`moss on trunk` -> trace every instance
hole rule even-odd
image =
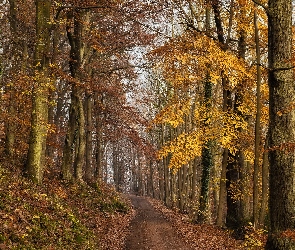
[[[26,171],[28,175],[34,182],[41,183],[43,176],[45,161],[48,115],[48,89],[50,82],[47,75],[49,62],[48,53],[50,41],[50,16],[51,0],[36,0],[36,34],[37,40],[36,40],[34,56],[35,76],[35,84],[33,89],[32,102],[32,115],[29,148],[26,167]]]

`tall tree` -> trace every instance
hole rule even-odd
[[[201,155],[202,160],[201,161],[203,169],[202,171],[201,188],[200,199],[200,203],[197,221],[200,223],[203,223],[207,221],[209,193],[210,172],[213,164],[212,149],[212,144],[213,144],[212,140],[209,140],[205,142],[205,143],[202,150],[202,157]],[[209,75],[205,81],[204,86],[205,97],[204,100],[208,115],[207,119],[210,119],[209,115],[210,113],[212,94],[212,83],[210,82],[210,78]],[[208,122],[206,120],[204,126],[204,127],[208,126]]]
[[[72,88],[70,110],[70,117],[68,126],[68,130],[65,141],[63,160],[62,165],[63,177],[68,180],[74,178],[79,181],[82,181],[83,177],[83,168],[85,160],[86,137],[85,136],[85,117],[83,101],[84,89],[82,86],[83,80],[83,69],[82,63],[85,59],[86,49],[82,39],[85,34],[85,20],[90,12],[76,8],[73,12],[68,14],[69,22],[69,26],[67,26],[67,34],[70,46],[71,46],[69,64],[71,76],[73,77]],[[71,171],[72,165],[74,168],[74,176]],[[71,23],[74,26],[72,31]]]
[[[202,151],[201,161],[203,169],[202,171],[201,188],[200,198],[200,202],[197,221],[200,223],[206,222],[208,215],[207,207],[208,209],[209,192],[210,174],[211,168],[213,164],[212,149],[212,142],[210,138],[209,140],[205,142]],[[210,80],[210,72],[209,70],[204,83],[204,101],[207,113],[207,117],[204,123],[204,129],[211,124],[207,121],[210,119],[210,111],[212,104],[212,84]],[[205,20],[206,31],[209,36],[210,32],[210,9],[208,6],[206,9],[206,22]]]
[[[18,40],[17,27],[17,21],[16,4],[15,0],[11,0],[9,1],[10,5],[10,19],[9,17],[11,35],[13,39],[12,42],[12,49],[11,47],[12,53],[17,54],[16,48],[19,41],[16,40]],[[13,156],[14,152],[15,134],[15,126],[13,121],[9,120],[8,119],[6,126],[6,152],[9,156]],[[15,97],[14,93],[13,88],[14,87],[10,86],[10,97],[8,111],[12,117],[16,112],[13,98]],[[18,60],[14,60],[13,63],[17,63]],[[14,70],[16,70],[15,67]]]
[[[295,241],[281,233],[295,229],[295,192],[294,188],[295,170],[295,156],[292,150],[295,136],[295,110],[290,108],[294,102],[295,93],[294,76],[291,64],[292,54],[292,0],[268,0],[268,32],[269,88],[270,92],[269,109],[270,116],[269,133],[269,144],[270,150],[269,154],[270,172],[269,200],[270,220],[270,232],[266,249],[295,249]]]
[[[33,89],[32,102],[32,116],[30,138],[28,155],[27,159],[26,168],[28,175],[34,182],[41,183],[42,181],[45,163],[46,142],[47,134],[48,112],[48,90],[50,83],[48,75],[50,40],[50,18],[51,0],[36,0],[35,4],[36,6],[36,38],[34,58],[35,81]]]
[[[261,109],[261,65],[260,67],[261,62],[260,55],[259,36],[258,23],[257,11],[255,8],[254,13],[255,38],[256,48],[257,73],[257,75],[256,104],[256,110],[257,110],[256,114],[255,129],[255,145],[254,152],[255,156],[254,161],[253,186],[253,217],[254,227],[258,226],[259,210],[259,182],[258,184],[259,176],[259,170],[260,148],[260,137],[261,129],[260,131]]]

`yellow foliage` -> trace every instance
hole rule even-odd
[[[245,234],[244,247],[247,249],[264,249],[264,243],[267,232],[265,229],[258,229],[254,227],[252,223],[249,222],[247,226],[245,228]]]
[[[245,161],[248,161],[250,164],[254,164],[254,160],[255,156],[254,151],[248,148],[247,147],[244,151]]]
[[[158,153],[158,158],[167,157],[169,153],[170,155],[171,153],[171,158],[169,163],[169,167],[176,170],[177,169],[186,164],[192,159],[193,159],[197,156],[201,156],[202,148],[202,134],[200,130],[196,130],[188,134],[184,133],[182,134],[172,141],[166,144]]]
[[[203,33],[194,33],[190,31],[172,39],[163,46],[154,50],[151,54],[157,58],[157,68],[162,74],[166,82],[169,82],[174,90],[174,98],[178,100],[167,104],[155,118],[153,124],[167,123],[175,128],[184,123],[184,118],[194,108],[191,131],[183,132],[171,141],[166,143],[158,152],[158,158],[169,157],[170,161],[169,168],[177,169],[196,157],[201,156],[203,147],[207,141],[212,140],[220,147],[228,148],[232,155],[242,149],[245,154],[245,159],[252,164],[254,157],[253,146],[253,128],[256,111],[255,93],[256,89],[256,67],[251,66],[255,60],[255,50],[250,50],[246,60],[242,59],[234,52],[223,48],[220,43]],[[239,0],[237,4],[243,9],[234,13],[235,28],[238,34],[241,30],[246,33],[248,43],[253,42],[254,27],[252,22],[254,6],[253,1],[247,0]],[[222,111],[222,90],[230,90],[232,94],[240,93],[244,96],[236,104],[237,110]],[[267,76],[264,71],[261,88],[262,112],[262,127],[266,126],[268,121],[267,99],[268,93],[268,87],[265,83]],[[211,105],[203,104],[204,86],[204,80],[209,78],[213,86],[214,95],[218,96],[218,100],[213,99]],[[263,44],[266,40],[267,34],[261,34]],[[220,86],[222,79],[226,79],[226,86]],[[260,18],[264,19],[265,15],[257,11]],[[187,97],[182,99],[179,93]],[[265,24],[259,23],[262,28]],[[202,95],[201,99],[198,95]]]
[[[187,133],[182,133],[173,140],[166,143],[158,152],[158,157],[159,159],[170,156],[169,167],[175,170],[188,163],[195,158],[202,155],[202,149],[207,141],[213,140],[222,147],[228,148],[231,153],[234,154],[239,150],[237,142],[239,138],[239,130],[247,130],[248,124],[241,117],[236,114],[230,114],[226,112],[218,110],[216,107],[212,107],[209,112],[204,105],[199,105],[195,110],[193,119],[196,127],[191,131]],[[246,160],[253,160],[253,152],[246,151]]]
[[[171,126],[175,128],[179,125],[184,122],[183,117],[184,119],[184,115],[188,115],[190,111],[191,104],[191,100],[187,98],[187,100],[176,101],[171,103],[164,108],[160,113],[156,115],[155,119],[151,123],[157,125],[155,124],[167,123],[171,125]]]
[[[216,84],[219,80],[221,76],[227,76],[232,87],[236,86],[240,79],[253,78],[253,72],[249,71],[248,65],[241,59],[231,52],[223,50],[217,42],[210,38],[204,35],[197,34],[193,35],[186,33],[181,36],[169,42],[165,45],[153,51],[153,54],[157,55],[157,58],[161,60],[158,64],[158,67],[162,70],[164,78],[174,86],[197,84],[199,80],[204,80],[209,71],[212,83]]]

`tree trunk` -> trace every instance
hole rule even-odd
[[[262,170],[262,196],[260,212],[259,217],[259,224],[261,227],[264,226],[267,212],[268,204],[268,195],[269,189],[268,185],[269,179],[269,171],[268,150],[269,145],[268,144],[268,136],[267,134],[266,138],[263,155]]]
[[[237,187],[240,176],[239,175],[240,171],[238,162],[238,157],[237,157],[228,151],[228,155],[226,173],[226,187],[227,193],[226,191],[227,209],[226,222],[226,226],[236,231],[241,226],[240,223],[241,220],[240,215],[240,200],[238,200],[235,196],[238,186]],[[232,112],[232,106],[231,93],[229,90],[225,90],[224,95],[224,105],[226,106],[222,107],[229,112]],[[239,153],[238,151],[237,154]]]
[[[32,116],[30,136],[29,147],[26,168],[28,176],[36,183],[41,183],[43,177],[45,161],[46,143],[48,116],[48,85],[49,85],[47,73],[49,63],[48,52],[50,45],[50,16],[51,0],[36,0],[36,35],[37,39],[36,41],[34,58],[35,72],[35,84],[33,89],[32,102]]]
[[[163,158],[162,162],[163,164],[162,169],[163,167],[163,189],[164,193],[163,194],[163,200],[166,206],[170,206],[170,200],[169,185],[169,181],[170,179],[168,166],[169,162],[169,156],[168,156],[164,158]],[[166,134],[168,134],[167,130],[168,130],[162,123],[161,130],[161,141],[160,146],[163,146],[166,140]]]
[[[17,51],[17,45],[19,37],[18,38],[17,29],[17,25],[18,27],[17,21],[16,4],[15,0],[9,0],[10,6],[9,20],[10,26],[10,31],[13,38],[11,43],[13,56],[16,56],[18,52]],[[14,152],[15,134],[15,122],[10,119],[9,118],[7,122],[6,120],[6,139],[5,150],[7,155],[12,159],[13,159]],[[10,117],[14,117],[16,115],[16,111],[14,103],[15,94],[13,86],[13,83],[11,83],[7,90],[9,94],[10,98],[9,99],[8,110]],[[15,59],[14,61],[19,61]]]
[[[176,177],[177,177],[175,173],[174,174],[172,170],[170,173],[170,180],[171,186],[170,184],[171,192],[171,207],[177,207],[177,188],[176,184],[177,182]]]
[[[252,213],[250,200],[252,198],[250,194],[252,188],[250,178],[251,178],[250,163],[245,160],[244,146],[241,142],[239,150],[236,156],[236,159],[239,166],[240,172],[240,180],[241,185],[240,189],[242,194],[240,201],[241,205],[239,218],[240,217],[242,222],[241,227],[246,226],[251,220]],[[241,79],[241,83],[239,84],[237,93],[236,94],[236,102],[234,106],[235,111],[245,122],[249,123],[249,119],[239,110],[240,105],[243,101],[243,93],[245,89],[246,84],[245,79]],[[247,39],[247,35],[246,31],[242,29],[240,32],[240,36],[238,45],[239,57],[246,61],[246,55],[247,45],[246,41]],[[245,8],[242,8],[240,12],[241,18],[246,21],[246,13]],[[239,4],[243,7],[246,3],[246,1],[243,1]],[[243,133],[243,131],[240,127],[239,132]]]
[[[74,150],[77,138],[77,123],[76,125],[78,111],[73,109],[77,109],[76,101],[77,103],[77,95],[76,93],[77,91],[75,86],[72,86],[71,101],[69,114],[68,131],[66,135],[65,142],[63,150],[62,169],[62,173],[63,179],[67,180],[69,181],[73,179],[73,170]]]
[[[85,137],[85,118],[83,102],[83,97],[84,91],[82,87],[73,82],[72,89],[68,130],[66,137],[63,154],[62,172],[64,179],[72,179],[73,176],[71,168],[73,163],[74,174],[74,178],[79,181],[83,181],[83,169],[85,161],[86,135]],[[84,50],[82,41],[83,31],[83,15],[82,11],[78,10],[74,14],[74,30],[72,33],[71,27],[67,27],[67,34],[69,42],[71,48],[70,53],[70,59],[69,63],[71,76],[79,81],[82,81],[82,74],[81,69]]]
[[[56,117],[59,121],[61,109],[59,105],[60,105],[62,100],[59,100],[59,98],[58,85],[59,81],[57,81],[56,76],[53,77],[54,85],[54,86],[50,88],[49,99],[48,121],[50,125],[55,125],[56,131],[49,133],[47,140],[48,141],[46,151],[46,157],[51,160],[51,164],[60,166],[58,160],[60,159],[57,157],[58,150],[56,146],[57,145],[59,144],[58,139],[60,134],[58,132],[59,126],[60,125],[56,123]],[[52,49],[51,64],[56,66],[57,62],[57,58],[59,42],[60,30],[56,27],[52,32]]]
[[[203,147],[202,152],[202,158],[201,162],[203,170],[202,173],[201,186],[200,203],[197,218],[197,222],[199,223],[203,223],[207,221],[208,217],[208,204],[209,194],[210,172],[212,165],[213,167],[212,146],[212,141],[208,140]],[[208,120],[209,118],[209,113],[211,108],[212,90],[212,83],[210,82],[210,78],[208,75],[206,81],[205,79],[204,88],[205,96],[204,100],[205,104],[208,114]],[[204,127],[208,126],[204,123]]]
[[[269,131],[269,145],[271,150],[269,152],[270,173],[269,200],[270,222],[270,232],[267,244],[266,249],[295,249],[295,241],[282,235],[285,230],[295,230],[295,191],[294,187],[295,171],[295,156],[293,148],[295,133],[295,109],[290,108],[294,103],[295,93],[294,76],[292,66],[292,0],[268,0],[268,34],[269,88],[270,92],[269,107],[270,118]]]
[[[225,165],[225,158],[227,155],[227,168],[222,170],[222,174],[226,173],[226,197],[224,197],[224,179],[221,179],[221,183],[219,207],[218,218],[217,218],[219,226],[223,224],[224,199],[226,198],[227,209],[226,220],[226,225],[232,229],[236,229],[240,228],[241,217],[241,210],[240,201],[236,201],[232,196],[231,192],[232,188],[236,185],[239,179],[239,166],[237,165],[238,159],[227,150],[229,149],[224,149],[223,162]],[[229,36],[225,42],[223,27],[221,19],[220,6],[220,1],[212,0],[211,3],[213,9],[214,15],[215,25],[216,25],[218,41],[221,43],[222,49],[226,51],[228,46],[228,42],[231,40]],[[228,86],[228,79],[224,76],[222,77],[223,91],[223,112],[232,112],[232,105],[231,92]],[[231,19],[233,14],[233,8],[231,7]],[[240,53],[242,53],[242,49],[240,46]],[[231,6],[235,3],[231,1]],[[241,39],[240,42],[241,45]]]
[[[113,179],[115,186],[117,192],[119,189],[119,168],[118,153],[118,149],[116,144],[114,143],[113,142],[112,151],[112,159],[113,175]]]
[[[260,135],[261,131],[260,130],[261,108],[261,96],[260,98],[261,93],[260,88],[261,90],[261,79],[260,56],[259,35],[257,15],[257,11],[255,8],[254,13],[255,36],[256,50],[257,72],[257,76],[256,105],[256,109],[255,132],[255,147],[254,151],[255,155],[254,161],[253,184],[253,219],[254,227],[260,226],[258,225],[259,217],[259,176],[260,172],[259,168],[260,152],[260,142],[261,144]]]
[[[183,189],[182,190],[184,180],[183,175],[183,170],[184,166],[181,166],[183,167],[179,168],[177,173],[178,175],[178,207],[180,211],[183,211],[184,204],[184,200]]]
[[[167,157],[163,159],[164,166],[163,164],[164,172],[164,201],[166,206],[170,207],[171,203],[170,205],[170,189],[169,187],[170,183],[170,179],[168,165],[169,164],[168,157]]]
[[[60,86],[56,86],[58,87],[57,94],[57,99],[56,110],[54,119],[54,123],[56,128],[56,131],[54,137],[54,141],[58,147],[59,150],[56,151],[56,156],[55,165],[59,168],[62,164],[61,160],[62,158],[62,152],[60,152],[60,148],[61,148],[65,139],[63,136],[60,136],[63,131],[63,127],[65,116],[64,103],[65,105],[65,92],[66,92],[63,86],[63,83],[60,83]]]
[[[221,173],[220,180],[219,199],[217,214],[217,219],[216,224],[221,227],[224,227],[225,225],[226,205],[226,196],[227,198],[226,191],[226,172],[228,156],[228,149],[226,148],[223,149],[222,160]]]
[[[226,211],[227,205],[227,182],[228,184],[227,175],[227,167],[228,163],[229,151],[227,148],[224,148],[223,151],[222,161],[222,165],[220,181],[219,202],[217,216],[217,225],[222,227],[225,226],[225,221],[228,211]],[[230,91],[226,89],[227,81],[228,80],[223,77],[222,82],[223,80],[223,111],[226,112],[230,109],[232,104],[231,95]]]
[[[237,192],[239,176],[239,167],[235,159],[235,156],[230,153],[229,153],[228,157],[227,170],[226,176],[227,182],[227,210],[226,223],[227,227],[235,230],[236,231],[241,227],[240,208],[240,201],[239,197],[236,197],[235,193]],[[236,233],[235,231],[235,237],[239,235],[236,235],[237,231]]]
[[[101,123],[102,117],[101,110],[99,106],[103,103],[103,97],[98,94],[95,94],[95,106],[96,114],[95,112],[96,121],[95,119],[96,125],[95,123],[96,129],[96,141],[95,145],[96,149],[95,148],[96,162],[95,171],[94,173],[96,182],[101,183],[103,180],[103,154],[103,147],[102,128],[102,121]]]
[[[193,171],[192,176],[192,192],[191,190],[192,194],[192,202],[193,206],[195,206],[197,198],[197,172],[198,164],[198,160],[196,157],[193,161],[192,170]]]
[[[82,95],[84,91],[84,90],[79,88],[78,93],[78,107],[77,105],[78,111],[78,119],[77,123],[78,131],[78,141],[76,154],[76,158],[74,164],[74,173],[75,179],[81,182],[83,181],[83,170],[85,162],[86,143],[85,126],[85,118],[83,102]]]
[[[228,210],[226,221],[227,226],[235,230],[233,235],[237,238],[244,239],[244,227],[247,223],[251,219],[249,213],[249,204],[247,203],[248,197],[249,181],[247,177],[250,173],[247,173],[247,162],[245,162],[244,149],[242,143],[239,143],[238,150],[235,155],[234,155],[229,152],[229,156],[227,170],[227,212]],[[237,89],[235,96],[233,111],[236,114],[242,119],[245,120],[243,113],[239,110],[240,106],[243,102],[243,94],[245,83],[244,79],[241,79],[236,89]],[[246,32],[243,30],[241,30],[238,45],[239,57],[245,60],[246,46]],[[245,18],[246,14],[243,8],[240,13],[242,18]],[[238,193],[243,193],[242,190],[244,190],[244,195],[235,195]],[[243,132],[240,127],[237,132],[241,133]]]
[[[164,191],[165,193],[164,184],[164,166],[163,159],[157,162],[157,163],[159,175],[159,199],[162,201],[164,201]]]

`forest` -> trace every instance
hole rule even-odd
[[[55,0],[1,0],[0,5],[0,205],[0,249],[124,249],[124,240],[136,209],[140,212],[140,205],[133,205],[147,200],[169,217],[187,219],[189,225],[204,231],[218,232],[231,238],[223,247],[211,246],[208,249],[248,249],[295,250],[295,119],[294,48],[293,0]],[[192,249],[207,249],[199,245],[191,243]],[[208,246],[217,240],[207,235]]]

